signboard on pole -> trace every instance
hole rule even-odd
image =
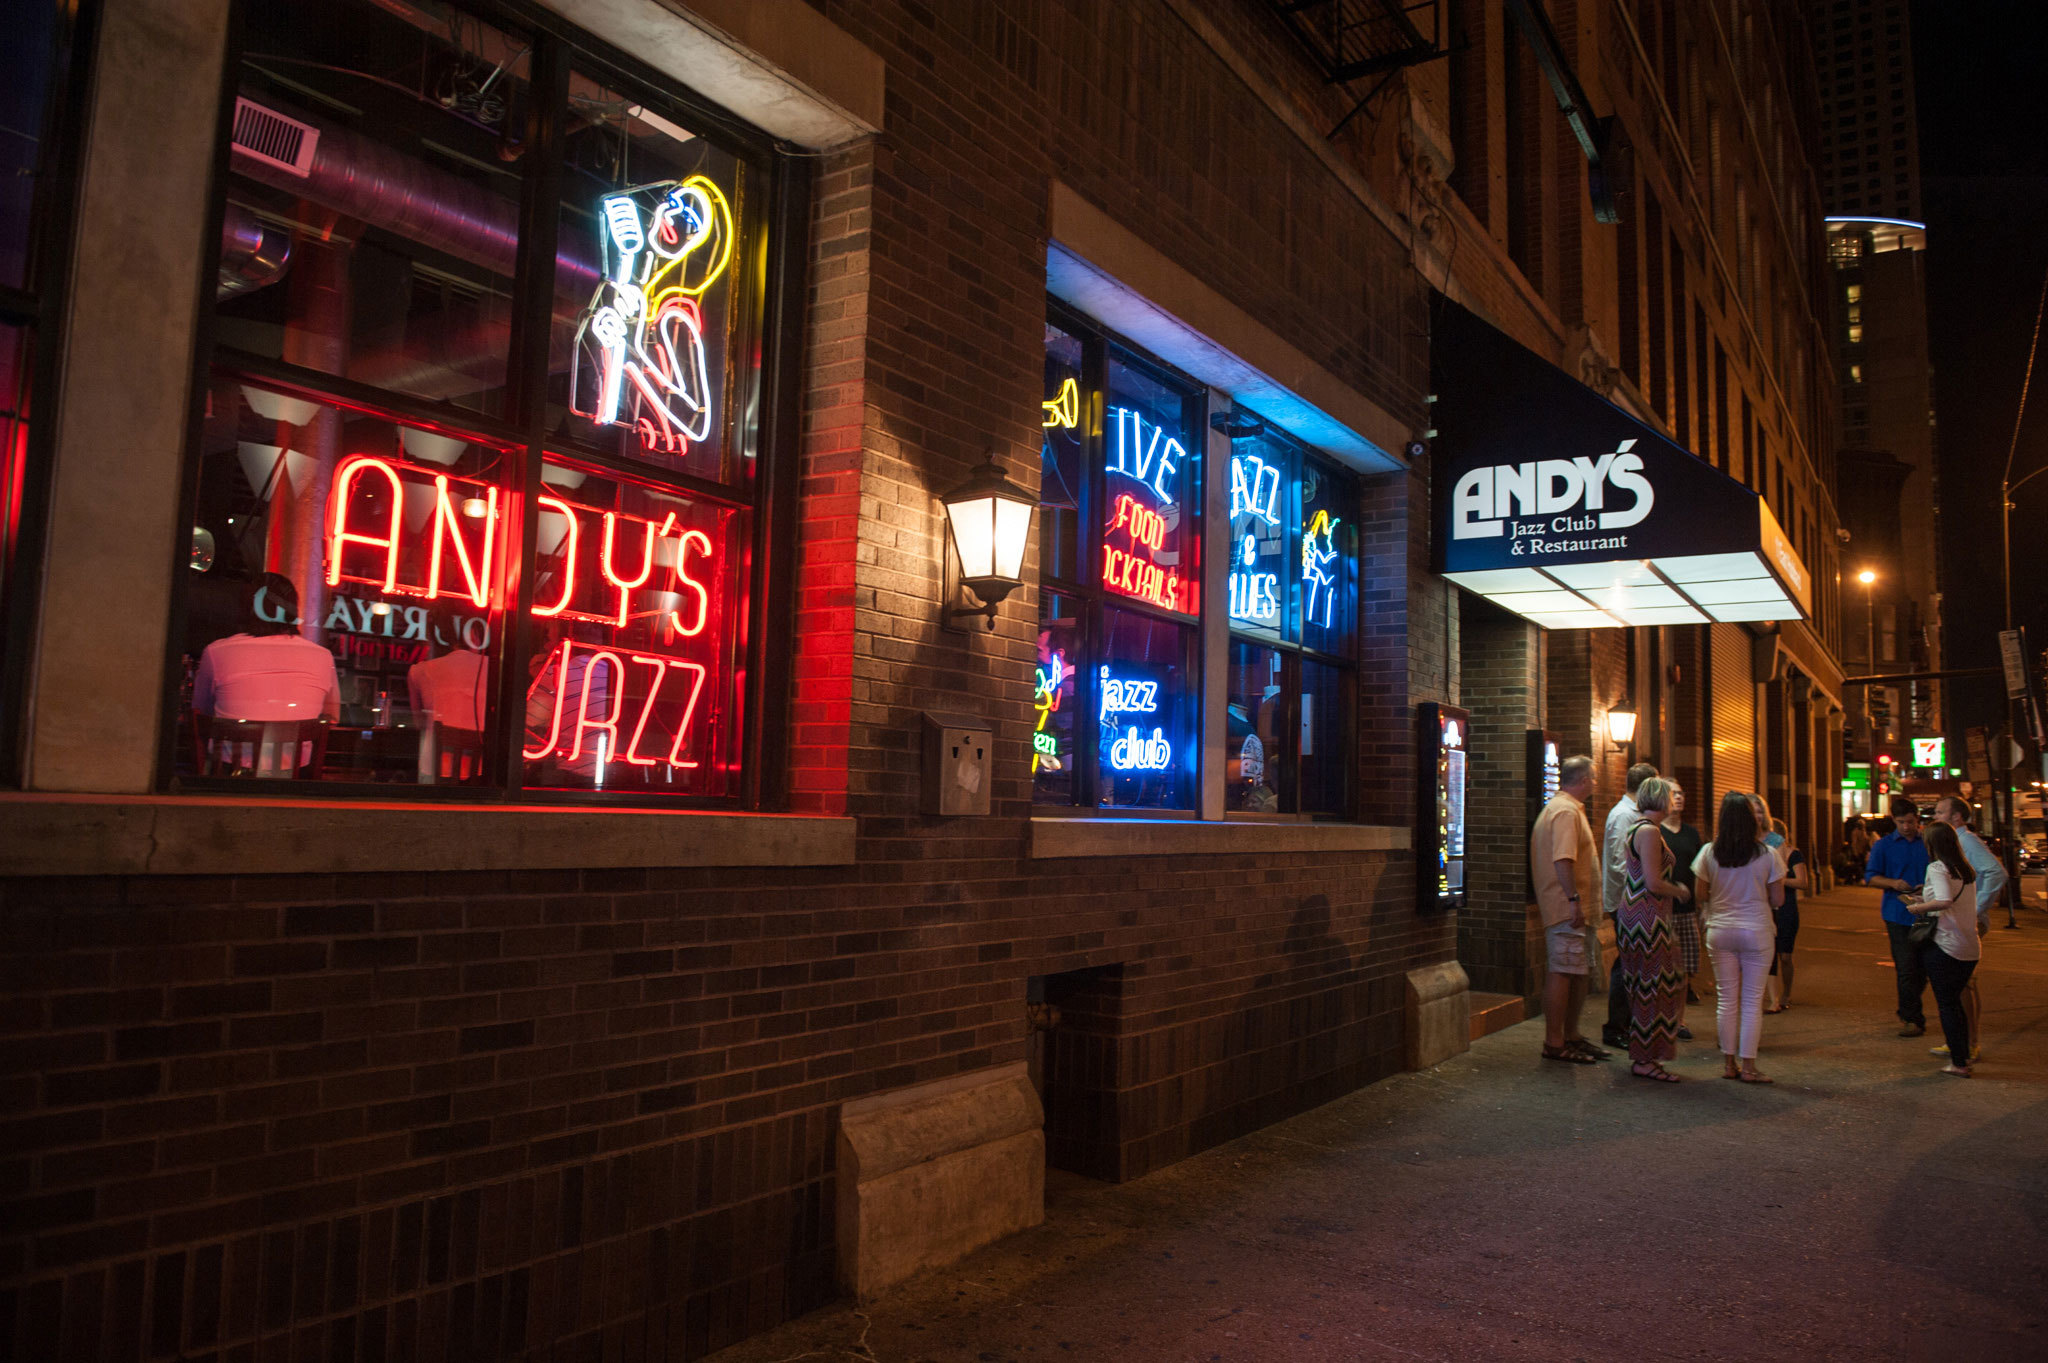
[[[2002,661],[2008,700],[2024,700],[2029,694],[2028,680],[2025,662],[2025,651],[2022,629],[2002,630],[1999,636]]]
[[[1978,783],[1989,783],[1991,779],[1988,734],[1983,726],[1974,726],[1966,729],[1966,746],[1965,769],[1969,780]]]

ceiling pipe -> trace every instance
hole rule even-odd
[[[233,203],[227,205],[223,220],[221,251],[216,298],[225,299],[253,291],[275,283],[284,276],[290,266],[292,250],[291,236],[287,230],[265,223],[251,210]]]
[[[265,103],[281,117],[315,129],[319,137],[303,174],[234,143],[232,167],[236,173],[508,278],[516,268],[518,241],[518,204],[352,130]],[[600,281],[600,269],[591,261],[584,242],[564,241],[557,247],[555,286],[557,294],[588,298]]]

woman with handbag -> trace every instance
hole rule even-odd
[[[1697,901],[1702,905],[1707,945],[1713,957],[1717,992],[1717,1031],[1725,1066],[1724,1077],[1750,1083],[1773,1083],[1756,1068],[1764,989],[1776,942],[1772,913],[1783,901],[1784,865],[1763,841],[1751,800],[1743,792],[1731,791],[1725,794],[1716,823],[1714,841],[1702,850],[1694,864]]]
[[[1928,825],[1924,835],[1930,860],[1920,898],[1906,902],[1908,909],[1919,918],[1907,932],[1935,994],[1950,1061],[1940,1072],[1957,1077],[1971,1077],[1968,1019],[1962,996],[1982,953],[1977,924],[1975,877],[1953,828],[1938,821]]]

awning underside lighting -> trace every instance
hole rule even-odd
[[[1670,625],[1799,619],[1802,614],[1759,553],[1742,552],[1554,566],[1446,572],[1445,578],[1548,629],[1569,629]]]

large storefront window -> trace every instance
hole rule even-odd
[[[789,180],[768,144],[562,32],[531,31],[459,10],[341,1],[247,7],[230,139],[220,278],[197,467],[176,721],[168,767],[183,784],[254,779],[489,792],[743,801],[754,788],[741,762],[760,676],[762,381],[783,299],[769,297],[767,225]],[[525,206],[555,192],[559,209],[537,228]]]
[[[1250,414],[1237,413],[1231,423],[1230,500],[1229,616],[1232,633],[1226,739],[1226,807],[1237,812],[1340,814],[1349,806],[1348,763],[1357,592],[1356,495],[1354,482],[1295,441]]]
[[[76,158],[69,153],[86,59],[79,36],[92,7],[63,0],[24,0],[7,8],[5,41],[0,41],[0,770],[12,769],[17,735],[14,718],[21,714],[22,674],[32,622],[33,569],[47,479],[49,430],[35,421],[35,412],[51,397],[52,369],[45,357],[56,353],[56,331],[62,314],[66,235]]]
[[[1042,803],[1088,805],[1108,809],[1193,809],[1198,755],[1202,403],[1201,388],[1063,313],[1047,323],[1040,547],[1042,584],[1033,765],[1035,798]]]

